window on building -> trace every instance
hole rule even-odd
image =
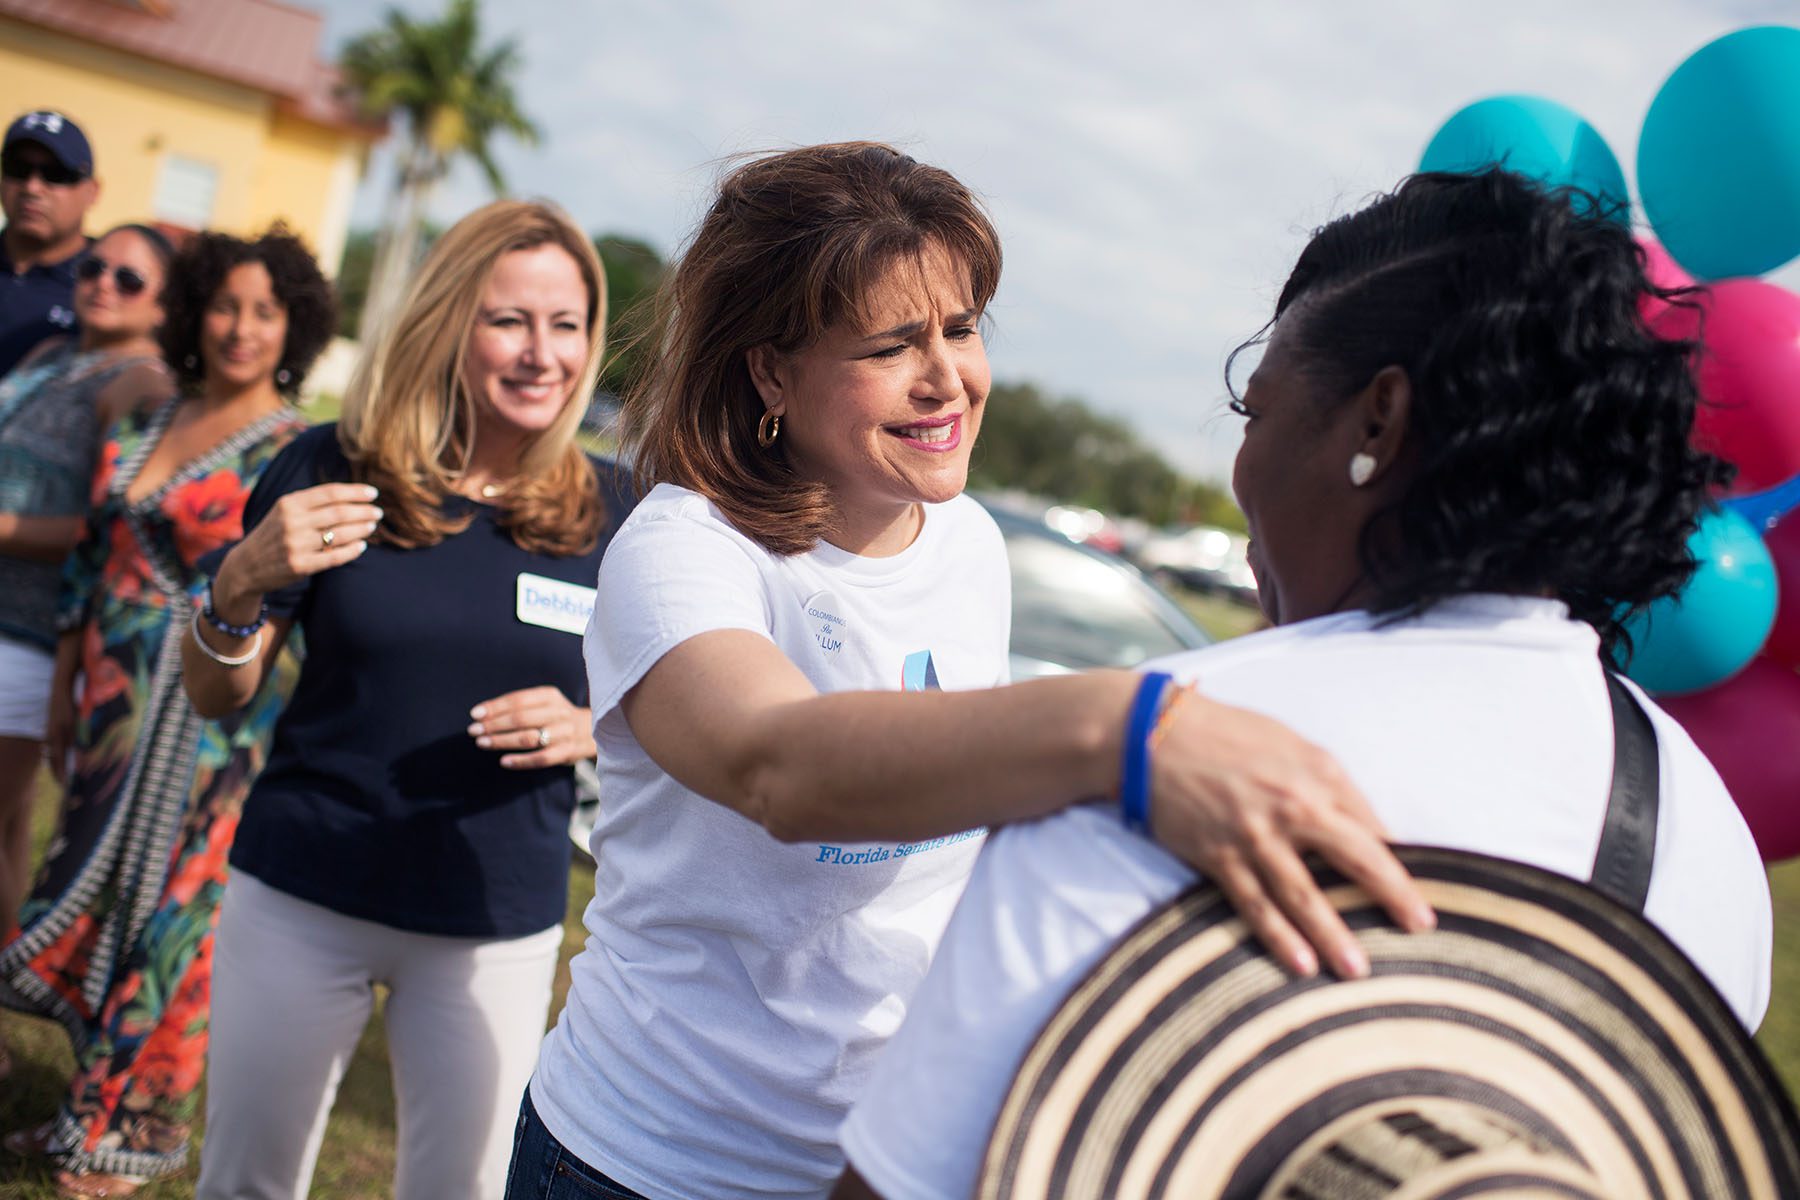
[[[193,230],[204,230],[211,223],[218,181],[218,170],[212,163],[171,154],[164,158],[153,204],[154,216],[158,221]]]

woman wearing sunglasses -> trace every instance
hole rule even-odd
[[[278,228],[253,241],[204,233],[173,262],[166,291],[161,350],[183,386],[162,403],[137,407],[110,429],[100,451],[83,537],[64,568],[56,615],[58,639],[47,734],[53,769],[67,774],[67,798],[58,834],[20,915],[20,934],[0,951],[0,1002],[58,1020],[72,1036],[77,1069],[54,1119],[5,1139],[15,1153],[51,1156],[63,1194],[117,1196],[184,1166],[207,1040],[213,925],[242,799],[263,763],[273,722],[296,675],[290,658],[271,671],[251,703],[217,722],[196,715],[180,686],[180,634],[187,623],[212,619],[200,558],[241,538],[243,505],[267,465],[306,424],[287,401],[335,327],[334,295],[304,245]],[[109,261],[104,288],[118,290],[118,273]]]
[[[128,224],[105,234],[78,267],[72,302],[80,321],[78,337],[59,336],[40,343],[0,380],[0,935],[10,929],[28,884],[30,807],[34,781],[42,753],[56,634],[53,621],[60,565],[79,537],[100,431],[138,402],[170,395],[175,387],[161,360],[155,336],[164,319],[162,293],[173,248],[158,231]],[[0,1075],[8,1068],[0,1047]]]

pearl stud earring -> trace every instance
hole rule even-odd
[[[1349,466],[1349,476],[1353,486],[1361,487],[1367,484],[1374,474],[1377,464],[1373,456],[1365,452],[1359,452],[1352,457]]]

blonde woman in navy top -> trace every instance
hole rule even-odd
[[[469,215],[439,239],[396,318],[351,385],[340,424],[312,429],[273,465],[246,512],[247,537],[219,564],[208,613],[196,619],[184,648],[188,690],[202,712],[223,713],[242,703],[290,633],[304,631],[305,665],[238,834],[220,928],[201,1196],[304,1196],[337,1083],[371,1009],[373,983],[390,988],[385,1010],[399,1109],[397,1196],[478,1198],[500,1192],[513,1113],[544,1028],[565,903],[573,761],[594,755],[579,644],[610,522],[624,511],[609,468],[587,457],[574,440],[598,371],[605,318],[604,276],[590,242],[562,212],[543,204],[499,201]]]

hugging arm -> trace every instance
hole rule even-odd
[[[1087,799],[1117,797],[1126,715],[1140,678],[1126,671],[1099,671],[971,691],[819,693],[773,643],[757,633],[726,628],[694,636],[665,653],[620,702],[633,734],[654,761],[683,785],[756,821],[780,840],[906,840],[1040,817]],[[1218,883],[1264,942],[1292,969],[1309,974],[1318,968],[1315,946],[1339,974],[1360,975],[1367,967],[1356,941],[1318,889],[1300,856],[1311,850],[1366,887],[1406,929],[1428,928],[1431,914],[1359,793],[1331,758],[1272,719],[1194,696],[1174,709],[1152,759],[1151,816],[1156,840]]]

